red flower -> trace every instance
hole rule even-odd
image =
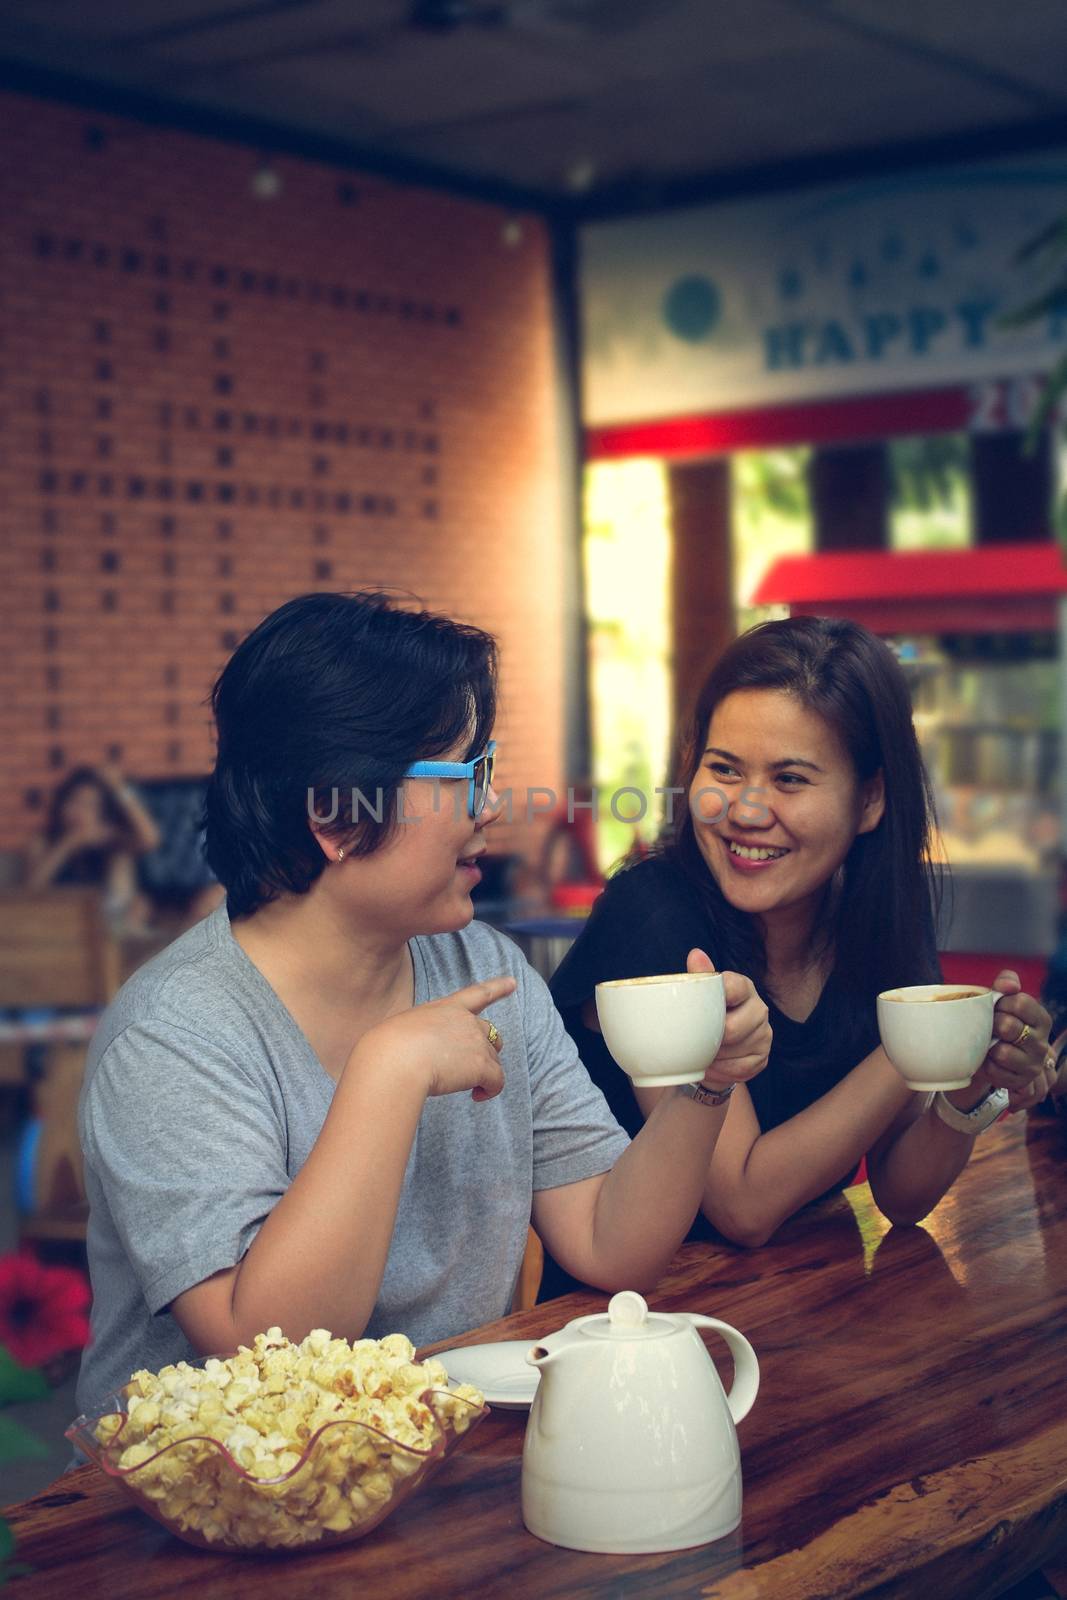
[[[84,1275],[75,1268],[44,1264],[30,1253],[16,1253],[0,1257],[0,1342],[22,1366],[35,1367],[65,1353],[85,1346],[89,1337],[88,1309],[91,1297],[90,1287]]]

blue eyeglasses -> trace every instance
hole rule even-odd
[[[468,813],[471,818],[477,818],[484,809],[492,779],[496,746],[496,740],[491,740],[483,754],[470,761],[461,763],[436,760],[425,760],[414,763],[403,775],[408,778],[468,779]]]

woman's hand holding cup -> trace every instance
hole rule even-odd
[[[1008,970],[1000,972],[990,989],[981,989],[944,983],[913,986],[883,992],[876,1001],[883,1048],[910,1088],[927,1091],[940,1090],[961,1112],[971,1110],[995,1088],[1009,1090],[1008,1110],[1028,1109],[1043,1099],[1056,1078],[1055,1058],[1048,1041],[1050,1018],[1034,998],[1021,992],[1018,974]]]
[[[601,1031],[612,1057],[640,1089],[703,1083],[711,1089],[721,1089],[755,1075],[765,1065],[771,1041],[766,1008],[747,978],[732,972],[719,974],[704,951],[690,950],[686,972],[607,981],[596,985],[596,1008]]]
[[[1035,998],[1021,991],[1020,979],[1014,971],[1004,970],[998,974],[991,987],[998,993],[993,1022],[994,1041],[972,1081],[971,1089],[1005,1087],[1009,1092],[1009,1111],[1031,1109],[1043,1100],[1056,1079],[1056,1061],[1049,1044],[1051,1018]]]
[[[704,1073],[703,1083],[708,1089],[719,1090],[737,1082],[745,1082],[756,1076],[767,1065],[772,1039],[768,1008],[749,977],[727,970],[722,975],[726,1013],[722,1041],[718,1051]],[[687,972],[715,972],[714,965],[704,951],[694,947],[687,957]]]

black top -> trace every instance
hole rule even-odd
[[[688,952],[698,946],[718,965],[715,929],[690,880],[669,855],[649,857],[611,879],[596,904],[584,929],[558,969],[550,985],[554,1001],[593,1081],[603,1092],[616,1119],[634,1137],[644,1120],[627,1076],[615,1064],[600,1033],[585,1027],[579,1012],[599,981],[685,971]],[[839,1083],[879,1042],[874,995],[849,1007],[852,1025],[847,1041],[832,1016],[842,1000],[831,974],[813,1011],[803,1023],[789,1018],[767,998],[774,1038],[767,1067],[746,1086],[763,1133],[789,1120]],[[547,1256],[540,1299],[549,1299],[577,1285]],[[687,1237],[706,1240],[717,1236],[701,1213]],[[825,1192],[834,1194],[851,1183],[856,1168],[851,1168]]]
[[[111,861],[117,847],[109,845],[101,847],[89,847],[79,851],[68,859],[53,881],[55,887],[77,886],[106,887],[110,871]]]

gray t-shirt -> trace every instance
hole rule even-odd
[[[233,938],[225,908],[220,908],[133,976],[104,1014],[91,1045],[79,1113],[90,1209],[88,1252],[94,1295],[91,1342],[83,1358],[77,1400],[84,1412],[139,1370],[196,1356],[168,1309],[176,1295],[242,1259],[264,1220],[305,1162],[322,1128],[336,1087],[282,1002]],[[543,983],[510,940],[477,921],[459,932],[412,939],[416,1004],[430,1001],[487,976],[510,973],[518,980],[517,992],[482,1012],[502,1031],[505,1088],[497,1098],[476,1104],[466,1092],[431,1098],[424,1104],[404,1179],[393,1239],[367,1337],[402,1331],[418,1344],[453,1336],[507,1313],[523,1254],[533,1191],[560,1186],[608,1171],[629,1142],[584,1070]]]

